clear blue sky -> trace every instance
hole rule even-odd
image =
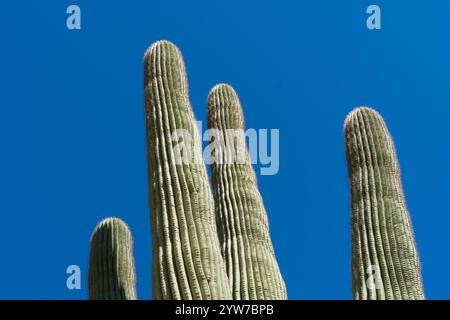
[[[201,1],[10,1],[0,4],[0,86],[1,90],[0,137],[0,242],[2,261],[0,265],[0,298],[85,299],[90,234],[97,222],[107,216],[119,216],[128,222],[134,234],[139,297],[151,298],[151,244],[147,188],[142,63],[145,49],[156,40],[169,39],[178,45],[187,63],[191,99],[198,120],[205,120],[206,98],[211,87],[218,82],[229,82],[240,94],[248,128],[280,128],[280,170],[278,175],[258,177],[269,216],[272,237],[290,299],[351,299],[349,195],[343,138],[343,120],[351,109],[360,105],[368,105],[380,111],[389,125],[397,146],[406,196],[412,217],[422,265],[425,290],[428,298],[450,298],[450,203],[449,199],[450,183],[450,3],[441,1],[372,1]],[[365,26],[367,5],[376,3],[382,8],[382,31],[369,31]],[[83,278],[82,291],[66,290],[66,267],[71,264],[81,265]],[[74,2],[82,9],[82,31],[69,31],[66,27],[66,7]]]

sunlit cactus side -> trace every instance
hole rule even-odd
[[[153,248],[153,299],[231,299],[231,294],[226,273],[224,261],[221,254],[214,213],[214,202],[203,158],[197,124],[189,101],[187,81],[183,59],[177,47],[168,41],[158,41],[147,50],[144,60],[144,81],[147,141],[147,151],[149,182],[149,193]],[[182,144],[181,151],[177,148]],[[183,135],[177,137],[177,132]]]
[[[395,300],[424,299],[424,295],[419,262],[411,221],[406,205],[401,183],[399,166],[393,141],[382,118],[375,110],[365,107],[354,109],[345,120],[345,132],[346,152],[351,191],[352,279],[353,294],[354,299],[369,300],[380,300],[384,299]]]
[[[208,128],[212,138],[211,151],[211,168],[213,192],[215,199],[219,236],[222,252],[226,262],[228,276],[234,299],[287,299],[285,284],[281,275],[274,251],[269,232],[268,217],[258,187],[255,173],[252,167],[245,140],[243,113],[238,96],[231,86],[225,84],[221,84],[214,87],[211,91],[208,98]]]
[[[137,299],[136,288],[136,282],[133,252],[132,236],[128,227],[123,221],[117,218],[108,218],[101,221],[94,230],[91,240],[89,266],[88,284],[90,300],[133,300]]]

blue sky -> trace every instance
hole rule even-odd
[[[442,1],[422,1],[420,5],[410,1],[244,1],[59,1],[33,2],[13,1],[2,3],[0,13],[0,82],[1,87],[0,146],[0,198],[2,262],[0,266],[0,298],[50,299],[85,299],[90,235],[97,222],[106,216],[119,216],[129,223],[134,236],[139,298],[151,298],[151,241],[148,203],[143,96],[143,54],[150,44],[160,39],[172,40],[180,49],[186,61],[192,103],[198,120],[205,120],[207,93],[216,83],[227,82],[234,86],[241,98],[248,128],[280,128],[280,172],[274,176],[259,176],[259,184],[269,216],[272,238],[290,299],[351,299],[349,195],[343,137],[343,120],[351,109],[360,105],[372,106],[382,113],[395,140],[402,169],[402,177],[420,254],[426,295],[429,299],[450,298],[450,278],[446,276],[450,266],[450,125],[450,38],[449,3]],[[382,11],[382,31],[371,31],[366,28],[366,7],[371,4],[379,4]],[[82,14],[82,30],[70,31],[66,28],[66,7],[71,4],[80,5]],[[83,275],[82,290],[66,289],[66,266],[79,264]]]

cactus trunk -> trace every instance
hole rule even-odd
[[[90,253],[88,282],[89,286],[89,300],[133,300],[137,299],[135,284],[136,284],[131,234],[127,225],[119,219],[115,218],[108,218],[101,221],[97,226],[92,236]]]
[[[286,299],[286,288],[279,269],[270,237],[267,214],[257,184],[256,176],[252,167],[245,140],[243,112],[238,97],[235,92],[229,85],[222,84],[214,87],[211,91],[208,98],[208,125],[209,131],[214,138],[212,142],[212,160],[211,167],[213,192],[215,199],[219,236],[222,252],[226,262],[228,276],[234,299]]]
[[[375,111],[369,108],[364,107],[356,109],[349,114],[345,122],[346,152],[351,191],[351,202],[352,216],[351,220],[353,295],[355,299],[371,300],[392,299],[424,299],[419,260],[413,233],[412,225],[406,205],[401,183],[399,166],[393,142],[386,126],[381,116]]]
[[[158,299],[231,299],[231,294],[228,284],[224,261],[221,255],[214,214],[214,203],[202,155],[198,129],[188,97],[188,89],[184,63],[179,50],[168,41],[159,41],[152,45],[146,53],[144,61],[144,81],[147,134],[147,149],[149,184],[149,193],[153,248],[153,298]],[[182,144],[181,150],[176,148]],[[183,135],[177,137],[177,132]],[[180,157],[184,158],[180,164]]]

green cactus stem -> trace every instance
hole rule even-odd
[[[121,220],[117,218],[108,218],[101,221],[94,230],[91,241],[88,282],[90,300],[133,300],[137,299],[136,288],[136,279],[135,274],[131,233],[127,225]]]
[[[158,41],[147,50],[144,60],[144,81],[147,141],[147,151],[149,182],[149,195],[153,248],[153,298],[158,299],[231,299],[231,294],[226,273],[224,261],[221,254],[214,213],[214,204],[205,165],[203,161],[198,129],[188,97],[188,88],[183,59],[177,47],[168,41]]]
[[[419,260],[411,222],[406,205],[401,183],[399,166],[393,141],[381,116],[374,110],[363,106],[351,112],[345,121],[345,132],[346,152],[351,191],[352,278],[353,295],[355,299],[370,300],[395,299],[424,299]]]
[[[245,141],[244,124],[243,114],[239,99],[233,88],[225,84],[221,84],[214,87],[211,91],[208,98],[208,127],[212,139],[212,160],[211,167],[213,192],[215,199],[219,236],[222,252],[226,262],[228,276],[234,299],[287,299],[286,290],[276,259],[269,232],[268,218],[257,184],[256,176],[251,164]]]

